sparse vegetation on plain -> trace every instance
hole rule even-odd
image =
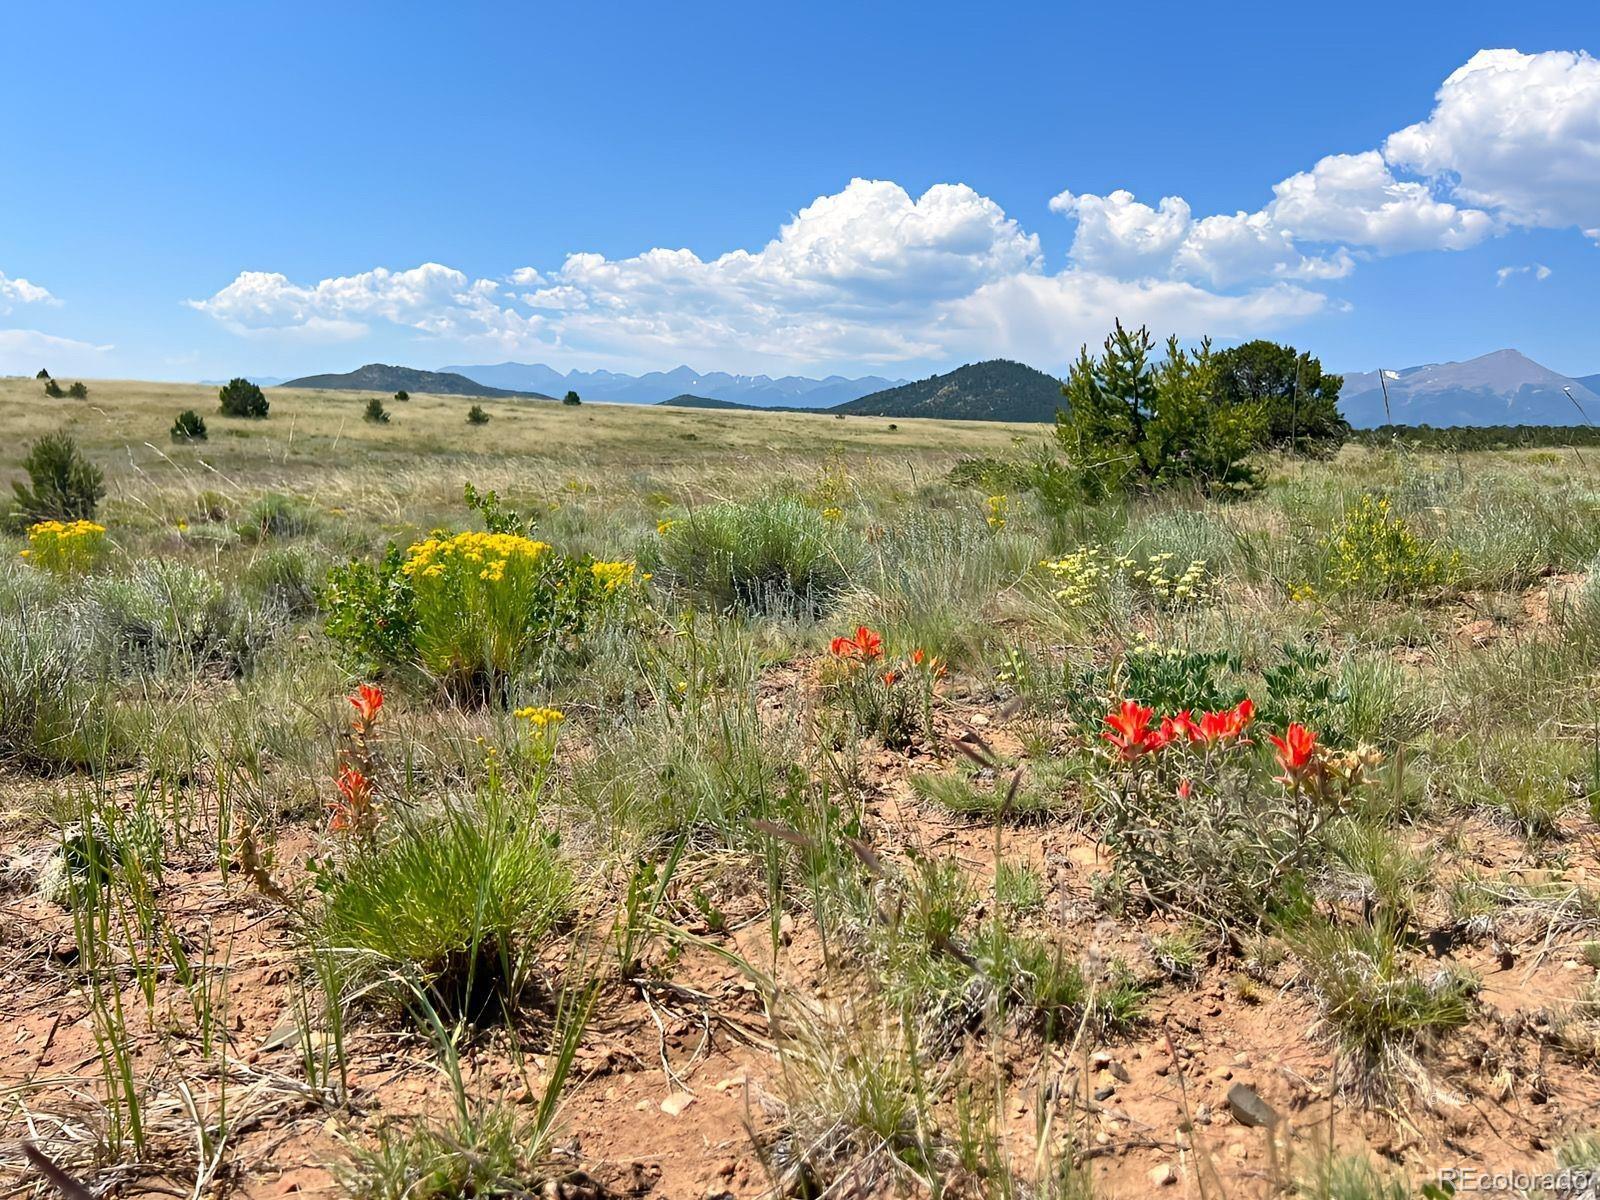
[[[1428,1196],[1441,1166],[1539,1172],[1594,1164],[1600,1094],[1600,485],[1567,449],[1434,453],[1407,443],[1351,444],[1309,404],[1277,429],[1283,370],[1321,375],[1301,354],[1147,360],[1148,340],[1126,331],[1068,387],[1083,402],[1059,427],[595,404],[413,393],[393,426],[358,419],[394,393],[272,391],[270,422],[201,420],[214,389],[97,381],[94,405],[42,405],[37,379],[0,381],[15,497],[0,537],[0,773],[6,833],[2,1170],[28,1180],[24,1141],[95,1193],[274,1194],[320,1187],[371,1198],[483,1195]],[[266,394],[236,379],[220,399],[229,415],[267,415]],[[1248,394],[1203,412],[1228,362]]]

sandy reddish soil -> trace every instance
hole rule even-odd
[[[1191,984],[1162,983],[1149,993],[1145,1024],[1131,1037],[1105,1045],[1045,1046],[1022,1031],[1007,1036],[1011,1107],[1004,1116],[1020,1161],[1029,1161],[1039,1096],[1050,1096],[1052,1128],[1092,1164],[1101,1195],[1268,1195],[1288,1162],[1304,1163],[1326,1144],[1367,1152],[1420,1178],[1436,1166],[1542,1169],[1564,1136],[1596,1125],[1600,1099],[1593,1030],[1560,1020],[1595,975],[1578,953],[1590,930],[1549,924],[1535,914],[1501,921],[1492,932],[1443,953],[1482,976],[1481,1013],[1430,1062],[1433,1095],[1410,1090],[1396,1103],[1366,1109],[1338,1091],[1337,1061],[1290,963],[1258,982],[1244,984],[1237,958],[1207,964]],[[95,1150],[100,1057],[77,964],[71,914],[29,890],[29,872],[51,849],[47,832],[14,835],[0,942],[0,1081],[8,1098],[6,1139],[34,1138],[73,1172],[129,1193],[192,1194],[198,1162],[187,1104],[214,1116],[225,1092],[231,1134],[209,1186],[248,1198],[328,1191],[343,1137],[359,1140],[395,1116],[449,1112],[449,1096],[424,1038],[370,1014],[352,1013],[349,1111],[333,1111],[306,1094],[297,1041],[263,1050],[293,1008],[297,986],[291,919],[233,871],[224,879],[204,846],[167,860],[161,898],[189,954],[221,960],[224,1025],[207,1060],[183,988],[164,977],[149,1005],[131,980],[124,992],[138,1068],[163,1080],[150,1107],[148,1165],[110,1168]],[[773,1188],[756,1145],[770,1145],[782,1129],[782,1075],[766,996],[709,945],[728,943],[778,977],[782,991],[825,1005],[833,998],[815,929],[803,913],[786,918],[778,960],[773,962],[759,881],[731,882],[716,897],[733,931],[709,932],[685,903],[671,917],[709,944],[686,948],[661,987],[610,986],[600,998],[563,1105],[558,1150],[575,1175],[555,1190],[566,1195],[759,1196]],[[1047,885],[1045,914],[1068,944],[1119,957],[1152,973],[1146,940],[1163,922],[1106,920],[1091,899],[1091,877],[1104,867],[1093,841],[1067,823],[1034,823],[1005,831],[1005,856],[1034,864]],[[980,882],[992,878],[993,828],[934,811],[912,793],[907,776],[953,762],[924,747],[909,754],[869,752],[871,843],[889,859],[909,845],[960,861]],[[1446,833],[1487,869],[1529,868],[1578,886],[1600,887],[1596,828],[1574,815],[1566,826],[1559,870],[1527,862],[1524,844],[1484,822],[1415,831],[1419,843]],[[533,1104],[544,1061],[513,1062],[503,1030],[487,1033],[465,1053],[472,1094]],[[978,730],[1003,753],[1019,748],[1002,705],[948,700],[940,717],[946,741]],[[1227,1091],[1245,1082],[1282,1115],[1277,1131],[1242,1126],[1229,1113]],[[782,667],[768,677],[762,702],[775,711],[807,687],[805,672]],[[301,862],[317,840],[306,827],[281,831],[278,862]],[[45,785],[17,777],[3,784],[14,812]],[[889,1180],[859,1179],[855,1192],[893,1191]],[[26,1188],[12,1144],[0,1158]],[[953,1053],[985,1054],[974,1036]],[[220,1047],[227,1044],[227,1088],[221,1088]]]

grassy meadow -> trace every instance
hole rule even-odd
[[[63,551],[19,521],[0,535],[0,973],[0,1173],[11,1196],[48,1194],[34,1154],[99,1195],[587,1196],[1424,1197],[1440,1171],[1600,1170],[1600,473],[1575,450],[1444,453],[1348,446],[1330,461],[1267,459],[1261,490],[1225,501],[1182,490],[1087,504],[1056,497],[1019,466],[1053,450],[1044,426],[481,400],[488,423],[469,425],[467,397],[384,398],[389,422],[363,420],[366,394],[270,390],[267,420],[218,416],[215,387],[98,380],[85,399],[46,399],[35,380],[0,380],[6,479],[35,439],[64,428],[106,480],[91,530]],[[167,430],[186,407],[205,417],[206,440],[174,442]],[[1571,1173],[1524,1194],[1579,1197]]]

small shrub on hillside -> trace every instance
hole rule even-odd
[[[845,585],[861,556],[861,543],[844,525],[826,520],[822,514],[795,498],[766,498],[748,503],[724,502],[662,525],[657,551],[663,569],[684,586],[719,607],[738,607],[753,611],[815,615],[831,604]]]
[[[53,399],[63,398],[66,392],[61,387],[58,382],[53,379],[47,378],[43,389],[46,396]]]
[[[492,1016],[496,1005],[513,1006],[535,976],[541,942],[572,909],[574,878],[548,835],[525,814],[512,814],[493,798],[480,809],[453,808],[437,820],[400,824],[389,840],[353,857],[330,883],[317,939],[347,960],[352,986],[369,986],[397,1008],[412,1006],[415,986],[435,1009],[454,1018]]]
[[[571,406],[576,406],[581,404],[581,400],[577,392],[573,390],[569,390],[565,395],[562,401],[564,405]]]
[[[270,405],[261,388],[247,379],[236,377],[219,389],[219,410],[224,416],[259,419],[267,417]]]
[[[205,441],[208,435],[204,420],[194,409],[186,409],[176,417],[170,431],[171,440],[175,442]]]
[[[381,424],[390,422],[390,416],[379,397],[371,397],[367,402],[363,414],[363,419],[368,422]]]
[[[52,520],[35,524],[28,529],[28,548],[20,553],[36,566],[62,575],[80,574],[91,570],[106,550],[105,527],[88,520],[65,522]]]
[[[408,402],[410,398],[408,391],[403,389],[397,391],[394,395],[394,400],[398,402]]]
[[[490,415],[479,404],[474,404],[469,408],[466,419],[470,425],[483,425],[489,423]]]
[[[35,376],[36,380],[49,380],[51,376],[47,369],[41,368]]]
[[[31,444],[22,465],[29,478],[29,484],[13,482],[15,516],[26,522],[86,520],[93,517],[99,501],[105,493],[103,472],[82,455],[70,434],[60,431],[45,435]]]
[[[68,397],[76,399],[86,399],[89,394],[89,390],[86,384],[81,381],[75,381],[68,387]]]

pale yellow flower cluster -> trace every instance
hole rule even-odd
[[[551,550],[548,544],[512,534],[469,531],[442,538],[432,537],[409,547],[407,561],[401,567],[402,574],[419,579],[437,578],[452,567],[477,568],[478,579],[495,583],[502,579],[509,562],[516,561],[533,563]]]
[[[1055,577],[1060,586],[1055,595],[1056,599],[1069,608],[1079,607],[1088,602],[1099,590],[1107,575],[1105,555],[1101,547],[1092,545],[1082,547],[1058,559],[1041,561],[1041,566]]]

